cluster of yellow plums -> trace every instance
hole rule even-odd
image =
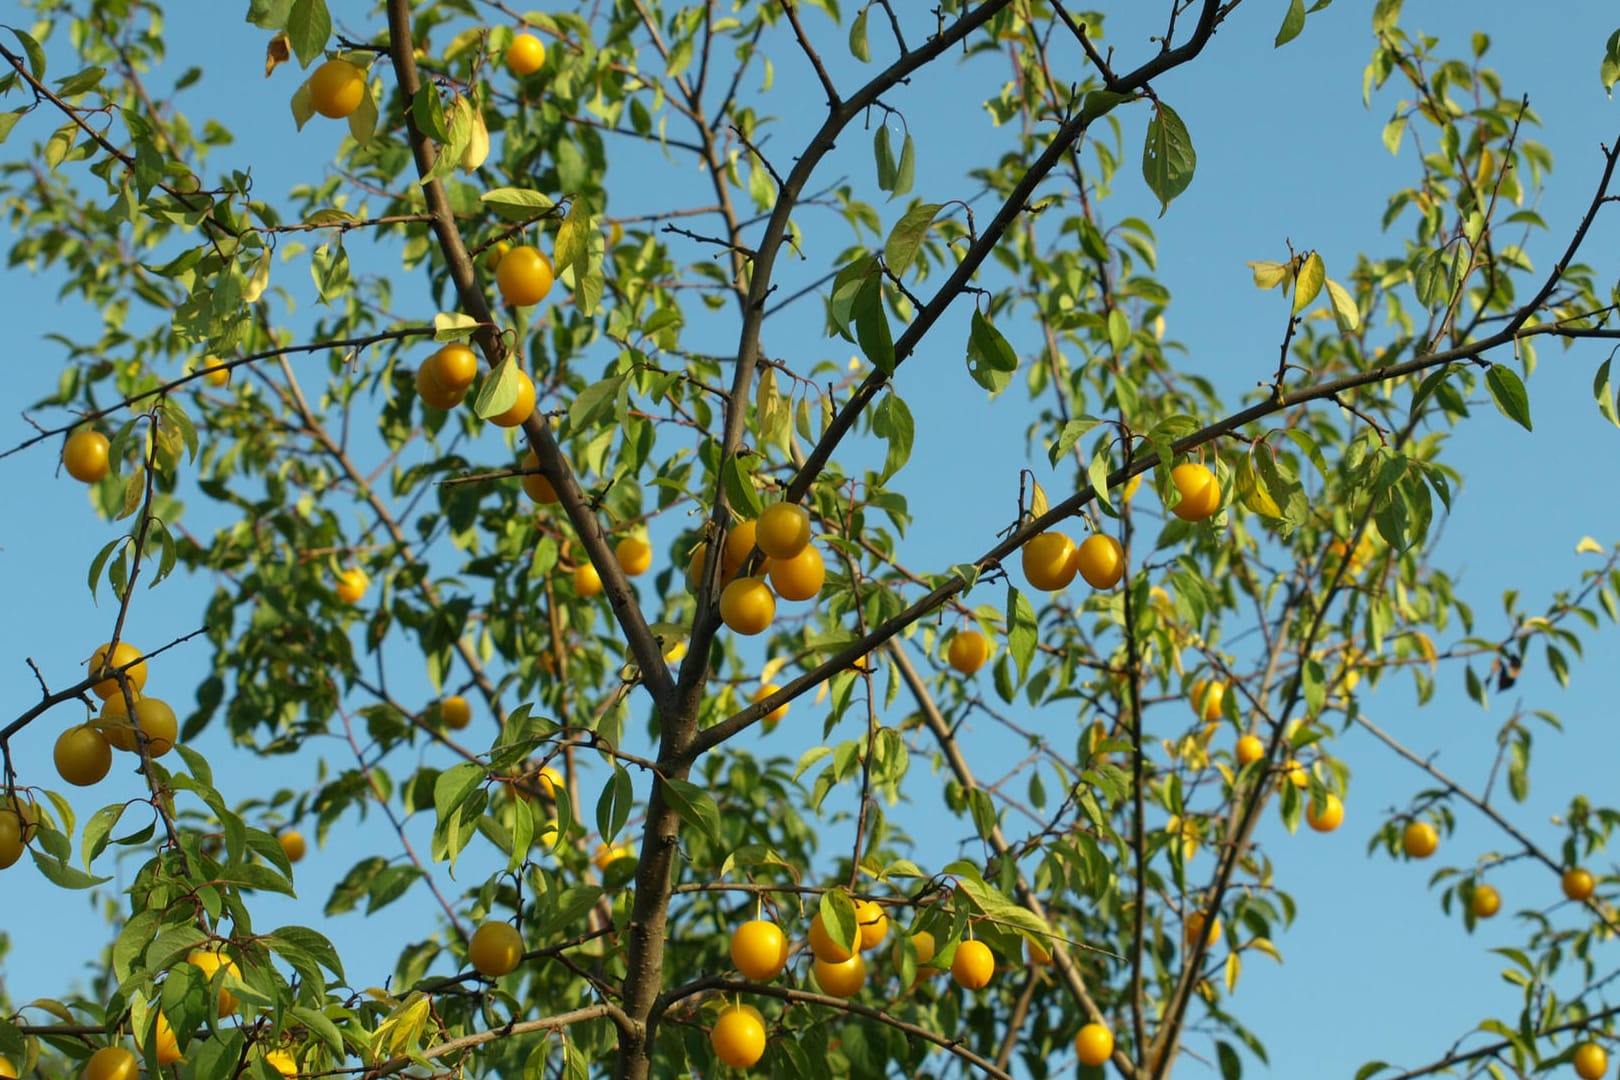
[[[816,985],[831,997],[850,998],[860,991],[867,980],[867,964],[862,954],[877,949],[888,936],[889,920],[881,905],[872,899],[852,899],[859,933],[847,948],[831,938],[819,913],[812,918],[806,940],[813,957],[811,971]],[[730,956],[737,971],[753,982],[768,982],[780,976],[790,958],[789,938],[779,924],[759,917],[735,928],[730,940]],[[724,1007],[711,1028],[711,1044],[719,1060],[734,1068],[749,1068],[762,1058],[767,1041],[764,1019],[757,1009],[737,1001]],[[952,978],[965,989],[978,990],[988,985],[995,972],[995,957],[986,944],[970,937],[958,943],[951,967]],[[918,963],[930,974],[937,946],[931,933],[924,930],[909,935]]]
[[[777,596],[792,602],[815,599],[825,581],[825,563],[819,550],[812,542],[810,516],[803,506],[782,501],[766,507],[756,520],[740,521],[729,530],[721,547],[723,588],[719,604],[721,619],[735,633],[751,636],[764,632],[775,620]],[[692,552],[688,570],[688,585],[694,592],[702,586],[708,554],[708,543],[703,541]],[[738,576],[757,551],[763,556],[752,575]]]
[[[1124,548],[1115,537],[1096,532],[1077,545],[1062,532],[1047,531],[1030,538],[1021,548],[1022,570],[1031,587],[1045,591],[1056,591],[1066,588],[1078,575],[1095,589],[1111,589],[1122,580],[1125,570]],[[1203,521],[1218,512],[1221,501],[1221,491],[1218,480],[1208,467],[1195,462],[1185,462],[1172,468],[1172,480],[1181,498],[1170,510],[1176,517],[1189,522]],[[1127,485],[1126,492],[1132,491],[1134,485]]]
[[[185,962],[200,970],[211,983],[218,983],[217,1016],[223,1018],[237,1012],[240,1002],[224,983],[228,980],[240,981],[240,972],[234,960],[218,947],[191,951]],[[135,1080],[139,1073],[139,1061],[134,1053],[122,1045],[115,1044],[98,1048],[89,1058],[81,1074],[82,1080]],[[173,1065],[184,1059],[177,1035],[165,1015],[159,1010],[152,1035],[154,1056],[161,1066]],[[264,1061],[285,1077],[293,1077],[299,1072],[293,1055],[287,1049],[274,1049],[265,1053]],[[16,1072],[7,1068],[0,1068],[0,1077],[16,1077]]]
[[[61,779],[76,786],[90,786],[104,779],[112,767],[112,749],[136,753],[144,736],[147,752],[155,759],[171,751],[179,734],[176,712],[164,700],[144,695],[148,671],[140,650],[122,640],[115,646],[106,643],[96,649],[90,661],[91,676],[100,679],[91,685],[91,691],[104,701],[97,719],[66,728],[58,737],[52,756]],[[116,674],[121,671],[127,684],[127,695]]]

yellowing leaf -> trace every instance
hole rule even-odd
[[[1224,976],[1226,988],[1229,994],[1234,992],[1241,970],[1241,961],[1240,954],[1234,951],[1228,954],[1224,967]]]
[[[1359,327],[1359,311],[1350,293],[1334,280],[1328,278],[1325,283],[1331,305],[1341,333],[1351,333]]]
[[[453,341],[464,337],[477,327],[478,323],[473,317],[459,312],[441,312],[434,315],[434,341]]]
[[[760,676],[761,683],[766,684],[772,682],[780,671],[791,661],[792,657],[787,655],[772,658],[763,665]]]
[[[1601,545],[1590,536],[1586,536],[1581,539],[1575,550],[1577,554],[1586,553],[1603,554],[1604,550]]]
[[[1316,299],[1323,287],[1325,280],[1325,266],[1319,255],[1313,251],[1305,259],[1296,277],[1294,290],[1293,313],[1297,315]]]
[[[1049,509],[1049,500],[1041,485],[1037,482],[1032,483],[1033,490],[1031,498],[1031,506],[1030,511],[1032,516],[1037,518],[1047,513]]]
[[[1247,942],[1245,947],[1256,949],[1278,962],[1282,963],[1282,956],[1273,943],[1268,938],[1258,937]]]
[[[1269,289],[1286,283],[1292,276],[1291,268],[1288,264],[1266,261],[1249,261],[1247,264],[1251,269],[1256,287],[1263,289]]]

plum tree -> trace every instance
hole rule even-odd
[[[1201,123],[1191,107],[1230,45],[1345,50],[1348,12],[1292,1],[1276,34],[1256,30],[1246,0],[1097,5],[992,0],[581,4],[542,13],[395,0],[335,16],[326,0],[250,0],[254,62],[165,19],[157,4],[32,0],[35,22],[0,47],[0,185],[12,228],[10,262],[46,279],[81,320],[48,335],[52,372],[8,442],[44,478],[65,466],[101,548],[87,566],[97,629],[73,649],[89,666],[21,673],[0,739],[0,890],[115,886],[95,978],[69,987],[11,970],[0,987],[0,1051],[40,1075],[134,1075],[132,1044],[182,1080],[433,1068],[479,1075],[706,1075],[719,1062],[801,1075],[1054,1075],[1075,1062],[1157,1080],[1195,1057],[1233,1078],[1263,1053],[1266,1018],[1245,1006],[1244,962],[1283,954],[1299,849],[1264,842],[1264,828],[1365,834],[1374,858],[1434,859],[1433,900],[1466,936],[1511,897],[1515,1002],[1407,1071],[1540,1069],[1618,1030],[1591,955],[1613,934],[1615,891],[1600,854],[1620,813],[1582,795],[1550,826],[1523,810],[1535,750],[1558,734],[1540,700],[1480,732],[1491,762],[1477,777],[1447,775],[1411,729],[1369,715],[1382,689],[1483,709],[1516,684],[1535,650],[1557,682],[1620,606],[1620,551],[1587,540],[1544,600],[1516,588],[1487,616],[1438,539],[1476,465],[1458,435],[1487,422],[1532,429],[1531,377],[1592,383],[1597,423],[1615,423],[1616,248],[1591,241],[1620,211],[1614,132],[1567,184],[1486,35],[1423,32],[1395,0],[1373,4],[1363,93],[1390,121],[1333,135],[1398,179],[1359,254],[1336,242],[1331,201],[1256,223],[1252,251],[1198,251],[1202,284],[1239,277],[1266,320],[1239,313],[1249,349],[1212,376],[1159,255],[1203,236],[1184,212],[1202,147],[1249,139],[1261,103]],[[265,893],[294,893],[294,863],[334,870],[318,925],[272,925]],[[1352,736],[1387,750],[1392,799],[1356,798],[1344,747]],[[1568,31],[1568,61],[1620,82],[1620,47]],[[1291,155],[1226,181],[1281,191],[1309,179]],[[347,121],[278,136],[241,126],[283,109]],[[352,932],[353,919],[392,908],[421,929],[394,941]],[[220,780],[227,755],[252,760],[250,792]],[[155,610],[195,629],[149,640]],[[304,178],[274,191],[272,155]],[[1300,95],[1337,93],[1322,64]],[[1575,209],[1561,233],[1542,214],[1550,203]],[[218,165],[228,145],[265,168]],[[1538,351],[1568,349],[1549,375]]]

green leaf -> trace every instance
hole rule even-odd
[[[613,773],[598,799],[596,816],[599,833],[603,843],[611,843],[625,825],[634,806],[634,795],[631,777],[622,766],[615,765]]]
[[[0,112],[0,143],[4,143],[12,130],[27,110],[20,109],[11,111]]]
[[[1161,202],[1161,218],[1173,199],[1189,187],[1196,165],[1196,156],[1189,133],[1179,115],[1169,106],[1161,102],[1156,104],[1155,114],[1148,127],[1143,154],[1143,175],[1150,189]]]
[[[1503,415],[1524,427],[1527,431],[1532,430],[1528,396],[1521,380],[1511,369],[1498,364],[1492,366],[1486,373],[1486,383],[1494,403]]]
[[[1037,648],[1039,638],[1036,614],[1031,604],[1016,587],[1009,584],[1006,606],[1007,639],[1009,652],[1016,666],[1020,683],[1024,681]]]
[[[480,198],[481,202],[503,217],[510,219],[530,219],[553,208],[556,204],[550,197],[540,192],[521,188],[503,187],[485,192]]]
[[[1107,114],[1120,104],[1134,100],[1134,96],[1103,90],[1095,90],[1086,93],[1082,101],[1082,117],[1087,125]]]
[[[519,391],[519,369],[514,355],[509,353],[483,381],[474,405],[475,415],[482,419],[500,415],[516,403]]]
[[[1119,356],[1124,353],[1129,343],[1131,332],[1129,322],[1123,311],[1116,307],[1107,312],[1107,331],[1110,345],[1115,355]]]
[[[1095,427],[1103,422],[1099,419],[1089,416],[1084,416],[1066,422],[1060,432],[1058,437],[1049,448],[1048,454],[1050,463],[1055,466],[1060,458],[1066,455],[1078,440]]]
[[[884,245],[883,256],[889,270],[897,277],[901,277],[911,265],[937,214],[943,208],[943,204],[931,203],[914,203],[892,229]]]
[[[411,115],[419,132],[433,141],[442,144],[448,140],[449,134],[445,121],[442,103],[437,90],[437,84],[431,80],[423,83],[412,99]]]
[[[1616,395],[1610,381],[1610,370],[1611,360],[1605,359],[1598,369],[1594,378],[1593,393],[1601,414],[1615,426],[1620,427],[1620,411],[1617,407]],[[93,567],[91,572],[93,581],[98,571]],[[104,548],[104,554],[109,553]],[[99,561],[104,556],[98,556]]]
[[[915,176],[915,145],[913,139],[908,132],[904,138],[891,199],[908,194],[913,187]]]
[[[867,24],[868,8],[863,8],[851,24],[848,41],[851,54],[858,60],[865,63],[870,61],[870,51],[867,33]]]
[[[626,384],[627,376],[617,375],[591,385],[579,393],[569,408],[569,424],[575,433],[585,432],[607,420],[613,412],[617,401]]]
[[[880,482],[885,482],[903,467],[909,458],[913,447],[915,427],[912,415],[902,399],[891,392],[885,395],[873,412],[872,429],[874,434],[888,442],[888,450]]]
[[[1607,41],[1604,58],[1600,66],[1600,81],[1611,98],[1614,85],[1620,81],[1620,30],[1617,30]]]
[[[322,54],[331,35],[332,23],[325,0],[294,0],[285,29],[290,43],[302,67],[307,68]]]
[[[827,935],[833,942],[847,950],[853,951],[860,934],[859,925],[850,896],[841,889],[833,889],[823,894],[818,906],[818,912]]]
[[[857,341],[867,359],[883,373],[892,374],[895,367],[895,356],[892,335],[889,327],[883,299],[881,278],[874,276],[867,280],[856,297],[853,309]]]
[[[743,464],[741,458],[735,455],[727,459],[722,469],[722,481],[729,505],[745,520],[757,519],[764,509],[753,481],[751,474]]]
[[[1274,47],[1280,47],[1295,38],[1302,31],[1305,21],[1306,13],[1303,0],[1290,0],[1290,4],[1282,24],[1278,31],[1274,41]]]
[[[73,890],[91,888],[112,880],[110,877],[96,877],[84,872],[38,850],[30,849],[36,866],[45,878],[59,887]]]
[[[887,192],[894,191],[898,172],[898,165],[894,157],[886,121],[877,126],[874,136],[874,152],[877,174],[877,182],[880,189]]]
[[[702,831],[712,843],[718,845],[721,841],[719,808],[711,796],[701,788],[689,782],[675,779],[662,780],[664,799],[686,823]]]
[[[1005,389],[1018,366],[1018,358],[1009,343],[983,315],[980,311],[975,310],[972,319],[967,354],[967,362],[970,373],[978,383],[993,394]]]
[[[30,72],[36,80],[43,81],[46,70],[46,59],[44,51],[36,39],[21,30],[14,27],[8,27],[21,45],[27,57]]]
[[[1325,266],[1318,252],[1313,251],[1308,254],[1295,277],[1292,313],[1297,316],[1321,293],[1325,280]]]
[[[342,1057],[345,1053],[342,1036],[336,1025],[323,1013],[314,1009],[295,1005],[290,1008],[291,1016],[314,1033],[335,1056]]]
[[[105,74],[105,68],[94,66],[58,80],[57,95],[65,99],[84,93],[98,85]]]
[[[567,214],[559,228],[555,248],[556,273],[559,277],[570,270],[581,273],[590,269],[590,238],[594,231],[591,206],[584,197],[576,197],[571,203]]]

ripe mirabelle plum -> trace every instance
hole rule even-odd
[[[989,653],[989,645],[983,634],[974,629],[958,630],[952,637],[947,647],[947,661],[953,669],[963,674],[971,675],[980,669],[987,660]]]
[[[25,823],[17,812],[12,809],[0,807],[0,871],[17,863],[26,847]]]
[[[789,705],[784,703],[763,716],[761,720],[764,732],[772,730],[789,711]],[[778,691],[780,687],[772,682],[760,686],[752,696],[752,701],[756,703],[762,701]]]
[[[466,392],[448,389],[437,382],[432,373],[430,361],[426,362],[418,369],[416,377],[416,387],[419,397],[425,405],[432,408],[446,410],[459,405],[464,398]]]
[[[813,917],[808,934],[808,942],[814,955],[820,960],[832,963],[841,963],[848,960],[857,949],[846,948],[832,940],[819,913]]]
[[[452,695],[443,699],[439,705],[439,717],[446,727],[455,730],[462,730],[469,726],[471,719],[471,707],[467,700],[459,695]]]
[[[514,36],[505,54],[505,62],[511,72],[520,77],[532,74],[543,65],[545,54],[544,45],[538,37],[529,33],[521,33]]]
[[[860,933],[859,949],[870,950],[881,944],[887,934],[889,921],[881,906],[873,900],[855,899],[853,904]]]
[[[517,929],[505,922],[492,921],[483,924],[473,933],[468,946],[468,958],[473,967],[483,975],[492,978],[503,976],[515,970],[522,959],[523,949],[522,937]]]
[[[369,577],[362,568],[350,567],[337,574],[337,583],[335,590],[338,599],[347,604],[357,604],[364,596],[369,586]]]
[[[598,871],[604,873],[617,862],[628,859],[637,859],[636,852],[627,844],[601,844],[593,855],[592,862]]]
[[[766,1045],[766,1031],[757,1011],[746,1006],[734,1005],[724,1010],[718,1018],[710,1034],[711,1045],[719,1059],[726,1065],[736,1068],[747,1068],[756,1064],[763,1055]]]
[[[1079,1061],[1084,1066],[1093,1067],[1102,1065],[1111,1057],[1115,1041],[1112,1032],[1105,1026],[1095,1023],[1088,1023],[1080,1029],[1076,1039],[1076,1050]]]
[[[549,293],[554,281],[554,269],[550,258],[532,245],[517,245],[506,252],[496,270],[496,284],[504,300],[513,306],[522,307],[537,304]]]
[[[532,380],[528,374],[520,370],[515,373],[518,390],[517,396],[509,407],[502,412],[488,418],[490,423],[503,428],[511,428],[520,426],[533,414],[536,404],[536,391]]]
[[[1594,1042],[1586,1042],[1577,1047],[1572,1057],[1572,1064],[1577,1076],[1584,1080],[1600,1080],[1607,1072],[1608,1058],[1607,1051],[1600,1045]]]
[[[1438,833],[1433,825],[1425,821],[1411,821],[1404,828],[1402,838],[1402,848],[1407,857],[1414,859],[1423,859],[1429,857],[1437,850],[1439,839]]]
[[[1190,912],[1184,919],[1184,938],[1189,947],[1195,942],[1205,926],[1207,916],[1202,910]],[[1220,941],[1222,925],[1218,916],[1209,927],[1205,942],[1207,948],[1212,948]]]
[[[132,1052],[122,1046],[107,1046],[97,1050],[91,1055],[82,1072],[82,1080],[136,1080],[140,1071],[137,1060]]]
[[[632,536],[621,539],[616,546],[615,555],[625,576],[638,576],[645,573],[650,568],[652,560],[652,550],[647,541],[639,537]]]
[[[1096,589],[1109,589],[1117,585],[1124,575],[1125,565],[1123,547],[1114,536],[1094,532],[1077,547],[1075,557],[1079,575]]]
[[[574,570],[573,581],[576,593],[583,598],[592,598],[602,593],[603,587],[599,573],[592,563],[582,563]]]
[[[844,998],[853,997],[863,987],[866,980],[867,970],[863,957],[858,952],[843,961],[837,962],[817,958],[812,965],[812,971],[816,984],[829,995]]]
[[[182,1055],[175,1032],[164,1014],[158,1012],[154,1036],[154,1050],[156,1058],[160,1065],[171,1065],[181,1060]]]
[[[808,543],[796,555],[786,558],[768,560],[769,579],[776,593],[783,599],[791,601],[803,601],[815,598],[824,584],[826,572],[823,557],[814,545]]]
[[[746,520],[735,523],[728,529],[724,544],[722,570],[727,579],[731,577],[746,563],[756,545],[757,521]]]
[[[769,627],[775,617],[775,598],[766,584],[759,577],[744,577],[731,581],[722,592],[719,605],[722,621],[734,632],[747,636],[757,635]]]
[[[735,966],[745,977],[758,982],[769,981],[779,975],[786,965],[789,953],[788,939],[778,924],[762,919],[755,919],[738,926],[731,936],[730,953]]]
[[[1566,898],[1583,903],[1593,895],[1595,888],[1595,880],[1593,874],[1582,868],[1576,867],[1565,870],[1561,877],[1561,887]]]
[[[354,113],[361,103],[366,90],[366,74],[358,67],[343,60],[331,59],[319,66],[308,80],[310,105],[322,116],[333,119],[343,119]]]
[[[307,849],[305,838],[297,830],[285,830],[278,835],[278,842],[289,862],[296,863],[304,857]]]
[[[1264,743],[1258,736],[1251,734],[1245,734],[1239,738],[1236,745],[1235,756],[1240,766],[1246,766],[1263,758],[1264,754]]]
[[[803,507],[794,503],[780,502],[765,508],[757,521],[755,541],[760,550],[773,559],[790,559],[799,554],[810,542],[810,523],[808,511]]]
[[[145,697],[136,703],[135,716],[135,726],[145,736],[149,755],[153,758],[162,757],[172,749],[178,737],[178,721],[173,709],[167,703],[155,698]],[[132,751],[138,749],[138,744],[131,747]]]
[[[431,356],[423,367],[435,384],[445,391],[463,396],[476,377],[478,368],[477,354],[465,344],[452,343],[445,345]]]
[[[229,383],[231,375],[231,369],[225,366],[223,361],[219,357],[213,356],[206,356],[197,368],[204,374],[204,381],[209,385],[216,388],[225,386]]]
[[[222,968],[231,976],[240,977],[239,970],[233,959],[217,950],[211,949],[199,949],[191,952],[187,958],[187,962],[196,967],[212,982],[216,972]],[[231,992],[222,988],[219,993],[217,1015],[222,1019],[236,1011],[238,1001]]]
[[[1330,832],[1336,829],[1343,820],[1344,812],[1342,802],[1338,796],[1332,793],[1328,793],[1319,814],[1313,805],[1308,805],[1305,814],[1308,825],[1314,830],[1320,832]]]
[[[1192,522],[1202,521],[1214,515],[1220,507],[1221,491],[1217,478],[1205,465],[1186,461],[1172,469],[1172,482],[1182,497],[1172,511],[1181,520]]]
[[[103,644],[96,649],[89,663],[91,677],[108,676],[91,686],[91,691],[104,700],[121,694],[119,681],[113,673],[122,668],[132,690],[138,693],[144,688],[147,678],[147,666],[145,662],[133,663],[143,655],[139,648],[121,640],[108,656],[109,645]]]
[[[94,483],[104,478],[110,472],[109,451],[110,442],[104,434],[89,428],[82,428],[70,435],[64,444],[61,457],[64,468],[75,479],[85,483]]]
[[[523,460],[522,467],[525,471],[521,478],[522,487],[527,495],[536,502],[542,504],[553,504],[559,501],[559,497],[552,483],[542,473],[530,471],[540,469],[539,460],[536,452],[531,448]]]
[[[936,944],[932,933],[925,931],[918,931],[911,935],[919,966],[930,964],[936,952]]]
[[[990,983],[995,971],[994,953],[983,942],[970,938],[958,944],[951,968],[952,976],[958,985],[970,990],[982,989]]]
[[[1501,904],[1501,899],[1497,890],[1492,886],[1485,884],[1478,884],[1473,888],[1469,903],[1469,910],[1476,919],[1482,919],[1491,918],[1499,912]]]
[[[1223,703],[1227,687],[1224,682],[1213,682],[1200,679],[1194,681],[1190,688],[1190,699],[1195,712],[1203,721],[1212,722],[1223,716]]]
[[[1067,535],[1056,532],[1045,532],[1030,538],[1021,548],[1022,567],[1025,578],[1032,587],[1045,591],[1055,591],[1065,588],[1072,581],[1079,569],[1075,557],[1075,545]]]
[[[96,727],[86,724],[68,728],[57,738],[53,753],[54,763],[63,780],[76,786],[91,786],[106,777],[112,765],[112,752],[106,740]]]
[[[150,754],[155,757],[160,756],[172,747],[178,732],[178,722],[172,707],[160,699],[147,697],[135,701],[135,720],[132,724],[126,710],[126,704],[121,695],[106,700],[96,724],[111,748],[127,752],[137,752],[139,742],[137,728],[147,735]]]

